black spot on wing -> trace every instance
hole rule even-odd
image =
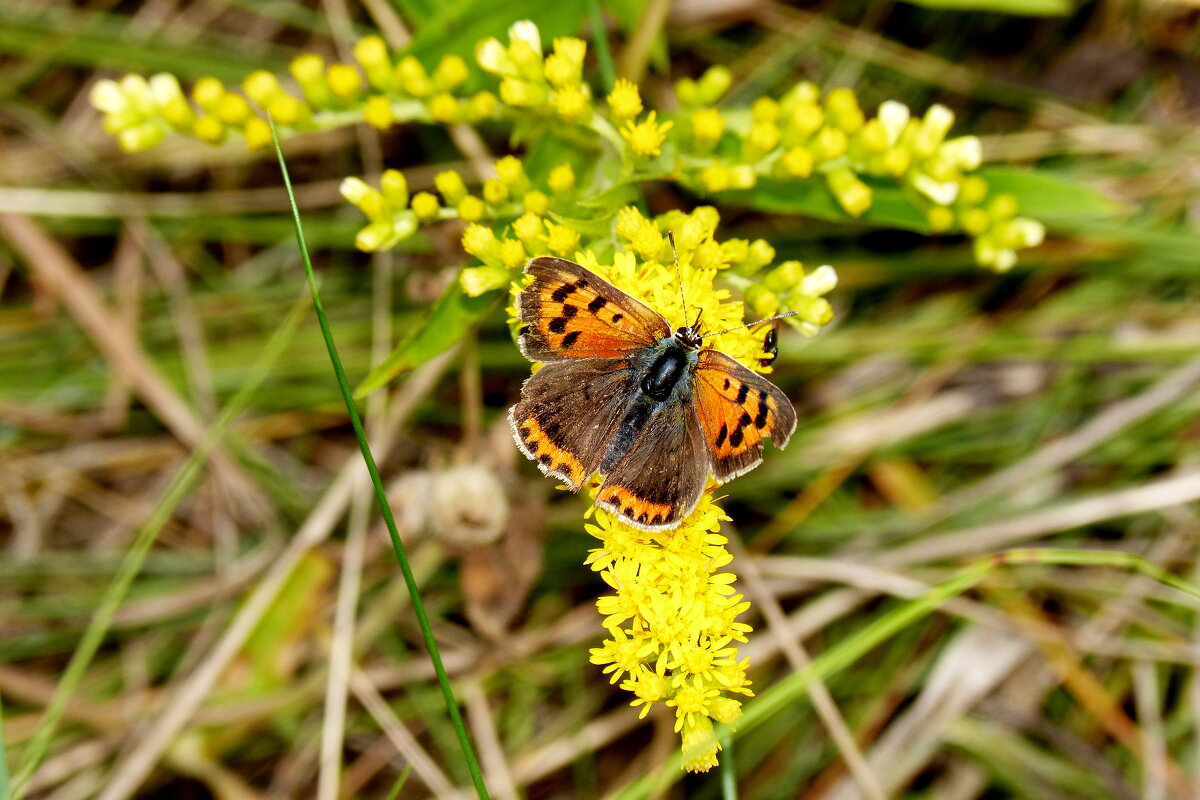
[[[743,383],[740,387],[735,401],[740,405],[744,403],[750,390],[748,384]]]
[[[553,291],[550,296],[551,300],[557,303],[563,302],[568,296],[576,291],[576,285],[572,284],[563,284]]]
[[[550,321],[547,327],[549,331],[556,334],[561,333],[565,330],[567,323],[567,318],[563,317],[556,317]]]
[[[736,448],[740,446],[745,438],[741,427],[735,429],[729,437],[729,442],[732,448]]]
[[[619,322],[623,317],[624,315],[620,313],[615,313],[611,321],[615,324]]]
[[[604,308],[607,304],[607,300],[601,296],[597,296],[588,304],[587,309],[590,312],[594,314]]]
[[[727,423],[723,423],[716,438],[715,444],[719,448],[723,445],[728,435]]]
[[[755,427],[761,430],[761,429],[765,427],[769,411],[764,392],[761,397],[757,414],[754,420]]]
[[[564,304],[562,311],[562,316],[569,319],[575,317],[578,311],[578,307],[570,304]]]
[[[562,338],[561,346],[568,349],[573,346],[580,335],[580,331],[576,330],[568,333]]]

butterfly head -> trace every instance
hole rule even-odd
[[[700,312],[692,324],[678,328],[674,333],[673,338],[674,342],[679,346],[692,351],[699,350],[702,344],[703,337],[700,333],[700,324],[702,312]]]

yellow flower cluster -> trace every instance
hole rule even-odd
[[[703,157],[690,160],[688,180],[709,193],[754,187],[760,176],[786,180],[806,180],[820,175],[844,211],[857,218],[873,204],[873,192],[861,176],[903,183],[922,199],[930,228],[937,233],[957,227],[974,237],[977,261],[1001,272],[1015,264],[1016,250],[1040,244],[1045,231],[1038,222],[1018,217],[1015,197],[995,198],[986,208],[987,187],[980,177],[967,175],[982,164],[980,140],[972,136],[946,138],[954,122],[954,112],[936,103],[918,118],[903,103],[884,101],[874,118],[867,119],[852,89],[832,89],[823,98],[816,85],[803,81],[777,101],[768,97],[757,98],[748,111],[732,111],[726,117],[713,105],[728,85],[727,71],[722,67],[710,70],[699,82],[684,80],[676,85],[677,95],[688,116],[691,151]],[[733,134],[726,147],[719,147],[727,131]]]
[[[724,546],[728,540],[719,533],[721,520],[728,519],[705,492],[695,510],[674,530],[657,533],[641,532],[602,510],[596,511],[595,522],[584,527],[601,545],[590,552],[587,562],[615,592],[597,602],[610,638],[591,652],[591,662],[603,666],[611,681],[635,696],[631,703],[644,716],[657,701],[675,709],[675,731],[681,733],[686,769],[705,772],[715,766],[720,745],[713,736],[713,722],[732,724],[741,716],[741,702],[729,695],[753,696],[746,674],[749,659],[739,660],[733,642],[745,642],[750,626],[735,619],[751,605],[733,590],[734,574],[719,571],[733,559]]]
[[[345,115],[358,116],[381,130],[401,121],[472,122],[493,116],[498,104],[495,95],[485,90],[464,98],[454,94],[469,77],[468,65],[460,56],[446,55],[431,74],[411,55],[394,62],[381,38],[369,35],[354,46],[355,63],[328,63],[317,53],[305,53],[292,60],[289,71],[298,94],[285,88],[275,74],[261,70],[250,74],[241,82],[240,93],[211,77],[200,78],[192,88],[190,104],[174,76],[159,73],[148,80],[137,75],[128,75],[120,81],[101,80],[92,88],[91,103],[105,114],[105,127],[127,152],[152,148],[171,132],[219,144],[231,135],[241,135],[250,149],[267,146],[272,138],[265,118],[268,113],[281,128],[300,130],[346,124]]]
[[[583,64],[586,53],[586,41],[572,37],[555,38],[552,45],[554,51],[544,58],[539,28],[532,21],[524,20],[511,25],[508,33],[509,41],[507,47],[495,38],[484,39],[476,48],[476,62],[487,72],[500,78],[499,91],[502,102],[515,108],[552,113],[567,121],[584,124],[591,119],[593,112],[590,88],[583,80]]]

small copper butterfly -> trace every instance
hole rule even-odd
[[[783,448],[796,427],[796,412],[786,395],[769,381],[722,352],[704,346],[699,322],[672,331],[663,316],[577,263],[554,257],[535,257],[523,269],[533,280],[518,293],[519,347],[526,358],[545,364],[522,384],[521,400],[510,409],[508,417],[518,448],[547,475],[561,479],[574,492],[597,470],[603,477],[595,502],[632,525],[649,532],[674,528],[696,507],[710,474],[721,484],[749,471],[762,461],[764,435]],[[768,347],[775,348],[772,330]]]

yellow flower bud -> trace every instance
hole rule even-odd
[[[846,134],[839,128],[823,127],[817,135],[813,143],[813,149],[818,159],[822,161],[838,158],[846,152],[848,141]]]
[[[780,111],[778,102],[771,98],[767,97],[758,97],[751,106],[751,117],[753,121],[757,123],[766,122],[774,123],[778,120]]]
[[[267,110],[278,124],[290,126],[304,122],[309,118],[311,111],[309,106],[302,101],[288,94],[281,94],[271,101]]]
[[[469,297],[477,297],[488,292],[503,288],[509,283],[510,278],[507,270],[497,266],[481,266],[462,269],[459,276],[459,285]]]
[[[393,169],[386,169],[381,176],[381,189],[383,195],[391,205],[397,208],[402,208],[408,205],[409,191],[405,175],[400,171]]]
[[[964,177],[960,184],[959,202],[966,205],[977,205],[983,202],[987,195],[989,190],[988,184],[984,178],[976,175]]]
[[[388,61],[388,53],[386,44],[380,37],[371,35],[363,38],[356,42],[353,48],[354,57],[364,68],[377,65]]]
[[[433,119],[444,124],[451,124],[457,122],[460,118],[460,107],[457,99],[447,92],[441,92],[431,98],[428,108]]]
[[[637,85],[626,79],[617,79],[612,92],[607,96],[607,101],[614,115],[619,119],[631,119],[641,113],[643,106]]]
[[[306,53],[298,56],[291,62],[289,69],[295,79],[308,96],[309,86],[319,86],[326,89],[324,84],[325,74],[325,61],[320,55],[313,53]]]
[[[542,218],[530,213],[526,213],[513,222],[513,230],[521,241],[532,248],[539,238],[544,237],[544,226]]]
[[[485,205],[481,199],[472,195],[466,195],[457,205],[457,210],[460,218],[466,222],[473,222],[477,221],[483,217],[485,212]]]
[[[885,171],[889,174],[896,177],[901,177],[906,174],[912,164],[912,157],[910,151],[901,147],[893,147],[884,154],[882,163]]]
[[[560,88],[574,84],[580,80],[580,74],[569,60],[555,52],[545,58],[544,75],[547,81],[556,88]]]
[[[988,209],[993,218],[1000,220],[1006,219],[1010,219],[1016,216],[1019,210],[1019,204],[1017,199],[1014,195],[1007,193],[1002,193],[995,196],[989,205]]]
[[[796,105],[792,110],[790,116],[790,126],[800,137],[807,137],[821,128],[825,121],[825,113],[816,103],[809,102]]]
[[[964,232],[973,236],[981,236],[991,225],[991,217],[988,212],[981,208],[976,207],[964,210],[960,214],[960,225]]]
[[[434,180],[435,186],[444,199],[447,205],[453,206],[458,204],[467,194],[467,190],[461,175],[453,170],[445,170],[437,174]]]
[[[520,240],[509,238],[500,243],[499,252],[499,256],[504,265],[510,269],[518,267],[526,260],[527,256],[525,249]]]
[[[756,270],[772,262],[775,258],[775,250],[769,243],[762,239],[758,239],[750,244],[748,255],[745,262],[746,267],[751,271]]]
[[[864,115],[859,106],[857,98],[853,91],[847,88],[838,88],[831,91],[825,101],[826,110],[834,125],[849,135],[859,130],[864,123]]]
[[[483,196],[485,201],[492,206],[499,206],[508,200],[509,196],[509,189],[503,182],[498,179],[487,179],[483,185]]]
[[[755,122],[751,130],[747,142],[753,150],[760,154],[765,154],[774,148],[778,143],[780,136],[780,130],[774,122],[766,121]]]
[[[776,294],[761,284],[751,284],[745,291],[744,297],[746,303],[758,317],[769,317],[779,312],[780,302]]]
[[[226,92],[213,111],[214,115],[223,123],[230,125],[240,125],[251,116],[251,110],[247,101],[239,95]]]
[[[433,94],[434,90],[433,84],[421,63],[414,56],[406,56],[396,65],[396,75],[404,91],[413,97],[418,99],[427,97]]]
[[[814,163],[814,157],[810,150],[801,146],[795,146],[787,150],[779,161],[784,172],[788,177],[799,178],[805,178],[812,174]]]
[[[192,99],[203,109],[211,112],[217,107],[226,94],[226,90],[221,82],[213,77],[201,77],[192,88]]]
[[[489,118],[494,114],[498,104],[496,96],[492,92],[484,90],[479,92],[472,96],[469,102],[469,110],[472,120],[481,120]]]
[[[712,163],[704,168],[701,172],[700,176],[700,180],[707,192],[714,193],[723,191],[729,188],[731,182],[729,170],[719,163]]]
[[[951,229],[955,223],[954,214],[948,207],[935,205],[929,208],[926,213],[926,217],[931,231],[935,233],[942,233]]]
[[[224,125],[214,117],[205,115],[198,118],[193,127],[193,135],[200,140],[213,144],[218,143],[224,139],[226,131]]]
[[[434,72],[433,80],[436,87],[444,91],[452,90],[466,81],[469,76],[469,69],[467,63],[460,56],[451,54],[443,57]]]
[[[881,153],[889,147],[889,132],[883,123],[878,119],[872,119],[863,126],[858,134],[858,140],[868,152]]]
[[[396,120],[391,102],[387,97],[380,95],[373,95],[367,99],[363,113],[365,122],[375,128],[381,130],[385,130],[392,126]]]
[[[574,189],[575,183],[575,175],[573,169],[569,163],[564,163],[557,166],[552,169],[548,179],[548,185],[554,193],[561,195],[569,193]]]
[[[826,177],[827,182],[836,199],[845,211],[852,216],[858,217],[869,208],[872,202],[872,192],[849,168],[843,167],[830,172]]]
[[[464,251],[471,255],[484,260],[495,251],[498,245],[494,232],[489,228],[476,223],[471,223],[463,233],[461,241]]]
[[[279,95],[283,93],[282,87],[274,74],[265,70],[257,70],[245,78],[242,83],[243,90],[249,98],[260,106],[266,108]]]
[[[268,146],[273,142],[270,126],[264,119],[257,117],[252,117],[246,121],[243,132],[248,150],[256,150]]]
[[[343,100],[347,100],[357,95],[363,89],[363,81],[358,69],[349,64],[337,63],[329,66],[327,70],[327,80],[330,88],[334,95]]]
[[[182,97],[177,97],[164,104],[161,109],[163,119],[174,128],[178,130],[190,130],[195,120],[195,113],[191,105]]]
[[[695,110],[690,117],[693,137],[698,144],[706,148],[713,146],[722,136],[724,129],[724,121],[719,111],[713,107]]]
[[[541,216],[545,216],[548,210],[549,200],[545,194],[537,190],[533,190],[524,194],[523,203],[523,207],[526,212]]]
[[[553,101],[556,112],[563,118],[569,121],[580,123],[590,120],[592,110],[589,100],[589,96],[584,87],[581,85],[564,87],[555,91]]]
[[[526,182],[523,166],[520,160],[514,156],[508,155],[496,161],[494,165],[498,178],[509,188],[517,188]]]
[[[705,72],[697,84],[698,98],[698,105],[713,105],[727,92],[732,83],[732,74],[728,68],[722,65],[714,65]]]
[[[411,202],[411,208],[418,218],[424,221],[428,221],[436,216],[439,210],[439,203],[435,195],[431,193],[422,191],[413,196]]]
[[[566,225],[550,224],[548,228],[548,239],[547,246],[551,252],[564,257],[571,257],[579,246],[580,238],[578,231]]]
[[[805,276],[805,272],[800,261],[790,260],[784,262],[767,273],[763,280],[763,285],[774,292],[780,293],[788,291],[798,286]]]

